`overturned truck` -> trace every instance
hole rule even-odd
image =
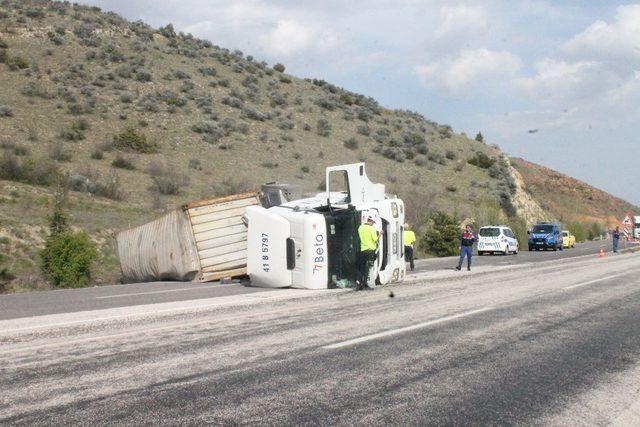
[[[404,220],[404,206],[402,200],[385,194],[384,185],[371,183],[366,174],[364,163],[326,168],[326,191],[311,197],[303,198],[286,186],[276,183],[264,185],[261,193],[248,193],[191,203],[152,222],[117,234],[117,246],[124,283],[163,280],[194,281],[210,281],[249,274],[252,285],[265,287],[328,288],[336,286],[349,287],[355,282],[355,268],[359,247],[357,229],[366,216],[374,217],[378,230],[384,230],[378,249],[378,257],[369,275],[372,279],[370,286],[404,280],[405,268],[402,237]]]

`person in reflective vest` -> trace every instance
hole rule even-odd
[[[360,244],[360,250],[358,254],[357,271],[356,286],[356,290],[371,289],[368,285],[369,273],[377,257],[376,253],[379,236],[374,226],[375,221],[371,217],[367,217],[367,221],[359,226],[358,233]]]
[[[413,246],[416,241],[416,237],[414,232],[409,229],[409,224],[404,224],[403,236],[403,240],[405,260],[407,262],[410,264],[410,271],[414,271],[414,250]]]
[[[459,262],[456,269],[460,271],[465,257],[467,258],[467,270],[470,271],[471,269],[473,246],[474,243],[477,239],[474,233],[471,225],[467,225],[461,235],[460,240],[460,257]]]

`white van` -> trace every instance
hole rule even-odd
[[[480,228],[477,249],[478,247],[478,255],[483,255],[487,253],[493,254],[498,253],[505,255],[510,253],[517,254],[519,249],[518,245],[518,241],[512,230],[507,226],[502,225],[498,226],[487,226]]]

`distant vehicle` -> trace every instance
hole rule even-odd
[[[572,235],[569,230],[564,230],[562,231],[563,239],[563,247],[566,248],[574,248],[576,243],[576,239],[574,235]]]
[[[529,251],[538,250],[544,250],[551,249],[555,251],[563,249],[563,238],[561,225],[552,223],[540,223],[533,226],[529,232],[528,247]]]
[[[507,226],[486,226],[479,229],[478,250],[478,255],[483,255],[487,253],[493,254],[498,253],[505,255],[510,253],[517,254],[519,247],[518,241],[511,229]]]
[[[634,216],[633,219],[633,224],[634,222],[633,229],[633,237],[636,239],[640,239],[640,216]]]

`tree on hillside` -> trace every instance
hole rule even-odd
[[[45,247],[40,254],[42,271],[46,278],[56,287],[82,287],[89,284],[91,266],[99,254],[95,245],[84,232],[74,232],[69,229],[68,218],[65,209],[67,198],[67,190],[63,185],[55,196],[53,212],[49,218],[49,235],[45,242]]]
[[[438,211],[430,216],[429,223],[429,227],[422,237],[419,242],[421,249],[430,254],[441,257],[456,255],[458,251],[460,232],[458,221],[455,216],[446,214],[445,212]]]
[[[484,142],[484,138],[482,134],[480,133],[482,132],[478,132],[475,138],[476,141],[480,142]]]

